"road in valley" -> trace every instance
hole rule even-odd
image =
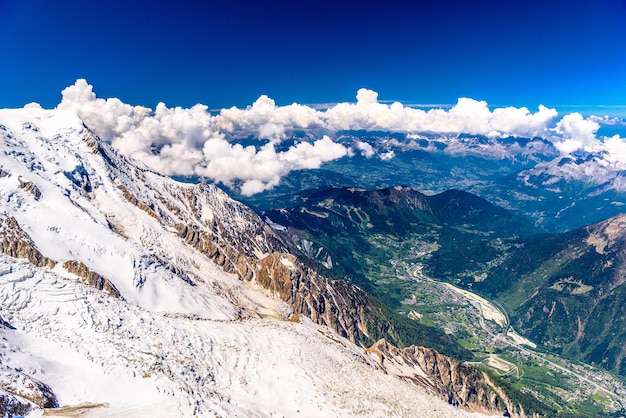
[[[537,347],[536,344],[516,333],[510,325],[509,317],[505,310],[501,307],[469,291],[459,288],[448,283],[438,281],[428,277],[419,268],[415,268],[408,271],[413,271],[414,276],[403,276],[406,278],[410,278],[429,282],[443,286],[467,299],[471,303],[478,307],[481,315],[479,322],[481,328],[497,341],[514,348],[546,365],[576,378],[580,381],[588,384],[596,389],[605,393],[609,396],[621,407],[626,407],[622,400],[626,398],[626,392],[619,394],[612,389],[576,371],[572,368],[565,367],[549,359],[547,355],[536,352],[532,349]],[[498,324],[503,331],[499,333],[494,333],[493,328],[488,326],[485,322],[487,319]]]

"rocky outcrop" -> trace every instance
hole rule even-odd
[[[8,322],[0,315],[0,328],[16,329]]]
[[[506,404],[483,375],[477,370],[428,348],[414,346],[403,349],[399,349],[384,340],[380,340],[369,349],[370,353],[376,354],[383,367],[390,373],[430,389],[451,404],[473,412],[504,414],[507,408]]]
[[[20,188],[21,188],[27,192],[31,193],[35,198],[36,200],[40,199],[42,195],[40,190],[39,189],[35,184],[30,181],[24,181],[21,177],[17,177],[20,184]]]
[[[89,175],[83,165],[77,165],[74,170],[64,172],[64,175],[76,186],[80,189],[87,193],[92,192],[92,187]]]
[[[129,190],[122,185],[119,185],[118,188],[122,193],[125,199],[142,210],[155,219],[158,219],[158,217],[154,211],[147,205],[137,199],[137,197],[132,194]]]
[[[0,416],[4,417],[8,417],[25,416],[31,412],[33,408],[31,403],[27,402],[26,400],[22,399],[0,389]]]
[[[392,325],[384,317],[369,295],[350,283],[342,281],[332,282],[301,264],[297,258],[290,254],[276,251],[261,258],[250,256],[228,243],[218,239],[205,231],[201,232],[191,227],[180,224],[175,227],[179,235],[188,244],[197,249],[229,273],[237,274],[242,280],[259,286],[277,298],[287,303],[295,314],[304,314],[317,323],[328,326],[350,340],[359,343],[370,339],[371,327],[378,323],[383,324],[374,333],[392,329]],[[377,317],[381,321],[371,321],[372,317]]]
[[[0,218],[0,252],[12,257],[26,259],[36,266],[41,267],[53,268],[56,263],[52,260],[46,257],[41,254],[28,234],[22,230],[17,221],[13,216],[8,218]]]
[[[90,270],[84,263],[73,260],[68,260],[62,265],[67,271],[80,277],[84,283],[96,288],[96,289],[104,291],[117,298],[121,298],[121,294],[117,289],[110,281],[99,274]]]
[[[34,405],[40,408],[55,408],[59,406],[58,400],[50,387],[44,383],[20,371],[1,365],[0,366],[0,416],[22,416],[30,413]]]
[[[376,335],[387,335],[391,338],[395,337],[393,330],[393,324],[385,317],[380,308],[368,294],[352,284],[342,280],[332,281],[318,274],[310,268],[303,266],[294,255],[283,253],[273,253],[260,260],[257,264],[253,280],[275,296],[289,304],[294,313],[305,315],[318,324],[325,325],[355,343],[362,343],[369,340]]]

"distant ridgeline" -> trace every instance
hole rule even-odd
[[[303,190],[324,188],[329,186],[374,189],[405,185],[428,194],[438,193],[451,189],[458,189],[473,193],[497,205],[527,216],[541,229],[547,232],[563,232],[612,217],[626,210],[626,174],[605,161],[602,153],[590,153],[579,151],[564,157],[550,141],[541,138],[495,137],[461,134],[413,134],[358,131],[342,131],[333,138],[339,143],[353,146],[357,143],[368,143],[372,148],[374,154],[367,156],[359,154],[325,163],[318,169],[292,171],[281,179],[280,184],[273,189],[250,196],[239,195],[236,185],[228,189],[230,194],[259,210],[292,206],[292,196]]]

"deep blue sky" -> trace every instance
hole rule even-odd
[[[370,1],[341,2],[337,0],[250,1],[234,0],[195,1],[71,0],[0,0],[0,107],[19,107],[34,100],[49,108],[59,103],[61,90],[79,78],[86,78],[100,97],[118,97],[128,103],[153,107],[161,100],[169,106],[190,106],[199,102],[214,108],[250,105],[260,94],[267,94],[280,104],[352,101],[361,86],[378,91],[380,100],[397,100],[406,103],[455,103],[458,96],[484,100],[493,106],[527,106],[534,111],[539,103],[569,112],[563,105],[589,106],[606,105],[626,105],[626,0],[564,1],[468,1],[437,0],[425,1]]]

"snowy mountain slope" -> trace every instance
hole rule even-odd
[[[145,213],[127,203],[102,156],[92,153],[82,136],[90,134],[76,116],[63,112],[49,112],[33,109],[29,112],[4,110],[2,123],[5,127],[1,149],[3,153],[2,168],[7,174],[0,180],[2,197],[2,218],[14,217],[23,230],[31,237],[39,251],[59,263],[54,269],[61,275],[70,276],[60,265],[67,260],[78,260],[113,283],[127,300],[145,308],[197,315],[218,319],[233,319],[239,316],[239,307],[243,302],[233,303],[222,291],[218,279],[199,287],[189,285],[193,277],[220,277],[227,287],[247,292],[247,288],[237,280],[224,274],[205,258],[182,245],[179,239],[168,233]],[[182,280],[170,267],[177,257],[185,261],[179,267],[185,267],[187,281]],[[40,193],[39,198],[19,187],[24,182],[32,183]],[[121,157],[114,163],[120,168],[131,170],[131,165],[121,166],[124,161]]]
[[[254,416],[411,416],[458,416],[466,414],[447,405],[437,397],[444,394],[465,407],[497,411],[495,398],[489,405],[477,403],[475,394],[461,399],[451,391],[467,381],[461,376],[448,387],[416,366],[393,372],[382,357],[371,354],[349,341],[369,332],[364,318],[370,309],[367,297],[351,285],[331,283],[299,265],[257,215],[212,186],[180,184],[160,176],[119,155],[93,135],[73,113],[29,108],[0,111],[0,218],[4,226],[0,273],[0,314],[4,319],[0,331],[0,363],[4,376],[12,376],[10,385],[0,384],[0,394],[7,399],[31,410],[35,416],[56,400],[61,407],[46,414],[68,415],[82,413],[91,416],[184,416],[201,415]],[[44,402],[32,395],[33,381],[50,388],[54,396]],[[302,313],[314,320],[283,321],[293,313]],[[411,383],[415,374],[431,386],[429,390]],[[3,414],[24,414],[24,410],[4,409]],[[120,293],[102,291],[108,287]]]
[[[612,160],[607,152],[578,152],[559,158],[538,164],[531,169],[522,171],[518,175],[520,182],[557,191],[562,187],[561,183],[573,180],[588,184],[597,189],[597,194],[607,191],[626,192],[626,163]]]
[[[5,312],[17,330],[3,330],[3,364],[24,371],[34,378],[50,383],[62,406],[94,405],[88,416],[132,415],[171,416],[212,415],[229,416],[351,416],[408,416],[418,411],[426,416],[465,416],[463,412],[435,399],[424,390],[376,369],[376,360],[345,340],[307,321],[299,323],[257,319],[238,321],[190,320],[184,317],[151,312],[103,295],[98,291],[63,280],[56,275],[3,256],[0,264],[3,272],[0,299]]]

